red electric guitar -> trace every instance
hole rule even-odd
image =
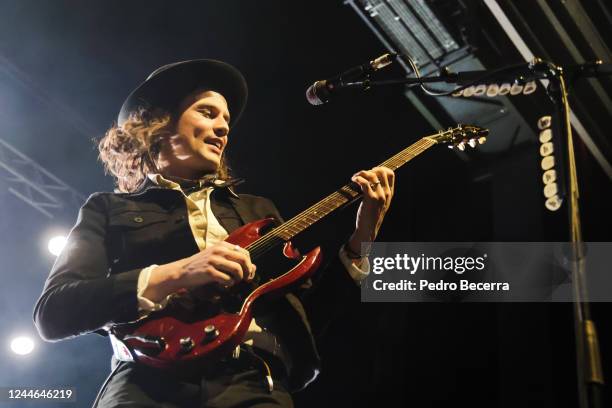
[[[136,322],[113,326],[110,331],[116,351],[127,359],[132,359],[157,368],[174,368],[194,363],[202,364],[228,354],[241,343],[250,325],[254,303],[262,297],[275,296],[285,293],[301,284],[315,272],[322,262],[322,253],[319,246],[302,256],[292,246],[291,239],[332,212],[353,202],[362,196],[359,187],[351,182],[277,227],[270,229],[274,219],[264,219],[242,226],[227,237],[226,241],[240,246],[248,250],[252,259],[258,266],[256,278],[249,282],[242,282],[227,290],[211,288],[206,301],[199,302],[195,309],[181,307],[180,302],[171,303],[164,309]],[[489,130],[469,125],[459,126],[424,137],[379,165],[395,170],[434,145],[444,143],[462,150],[467,146],[474,147],[485,142]],[[263,255],[275,252],[278,259],[271,263]],[[275,268],[265,268],[272,263]]]

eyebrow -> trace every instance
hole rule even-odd
[[[203,102],[196,105],[196,109],[207,108],[211,108],[218,112],[221,110],[216,106],[215,105],[208,102]],[[230,116],[229,112],[225,113],[225,111],[223,115],[225,119],[229,124],[230,120],[231,116]]]

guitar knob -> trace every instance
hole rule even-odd
[[[477,141],[475,139],[471,139],[468,141],[468,145],[473,148],[475,148],[477,144]]]
[[[483,136],[483,137],[478,138],[478,143],[480,144],[484,144],[486,141],[487,140],[486,137]]]
[[[215,339],[219,336],[219,330],[213,325],[207,325],[204,329],[204,340],[207,341],[211,341]]]
[[[186,338],[182,338],[179,340],[181,351],[184,352],[189,352],[193,349],[195,344],[191,338],[192,337],[184,337]]]

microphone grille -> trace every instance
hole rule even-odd
[[[312,105],[316,106],[321,105],[325,103],[317,94],[318,88],[321,86],[319,85],[320,81],[317,81],[307,88],[306,93],[306,98],[308,102]]]

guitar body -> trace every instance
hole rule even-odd
[[[240,283],[229,289],[214,287],[204,287],[197,292],[206,300],[197,302],[196,308],[183,308],[180,301],[169,303],[164,310],[150,314],[147,318],[133,323],[115,326],[111,333],[122,345],[126,346],[134,360],[156,368],[173,369],[196,365],[200,366],[229,354],[242,342],[252,320],[253,308],[259,299],[281,295],[300,285],[316,271],[322,262],[322,253],[319,246],[302,257],[289,241],[269,252],[277,252],[255,260],[258,267],[255,279],[250,283]],[[226,241],[245,248],[261,237],[263,231],[272,224],[273,219],[269,218],[253,222],[243,226],[227,237]],[[286,269],[279,273],[269,270],[260,270],[271,264],[277,266],[284,263]],[[270,257],[277,259],[264,259]]]

